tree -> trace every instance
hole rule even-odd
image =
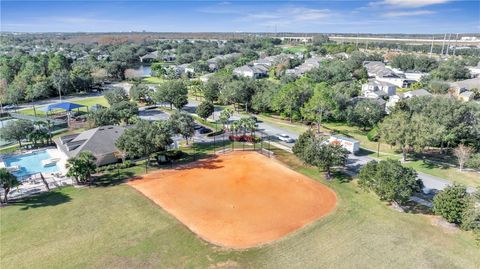
[[[174,105],[178,109],[180,109],[188,103],[188,97],[187,99],[188,90],[186,86],[183,81],[175,80],[169,81],[160,84],[157,90],[154,95],[154,100],[159,103],[163,103],[165,102],[169,104],[172,110]]]
[[[69,72],[66,70],[57,70],[52,73],[52,74],[50,78],[54,87],[57,91],[60,97],[70,92],[72,88],[71,80],[70,79]]]
[[[208,101],[203,101],[205,102],[200,103],[196,109],[196,113],[197,115],[205,120],[214,113],[214,104]]]
[[[223,128],[224,130],[227,123],[228,123],[230,118],[233,114],[233,110],[232,109],[227,107],[220,113],[219,119],[222,124]]]
[[[443,217],[449,222],[457,224],[462,224],[462,217],[469,204],[469,197],[465,186],[454,184],[453,186],[449,186],[435,196],[433,200],[433,211],[434,213]]]
[[[95,126],[118,125],[120,122],[120,117],[118,113],[114,110],[109,108],[102,108],[104,109],[99,109],[92,111],[89,112],[88,117],[89,120],[92,121]]]
[[[407,151],[411,146],[418,151],[431,143],[431,141],[438,135],[438,126],[435,124],[430,122],[424,115],[402,111],[396,111],[387,117],[386,117],[379,127],[380,131],[380,136],[390,145],[398,146],[402,151],[402,161],[405,162],[407,157]]]
[[[385,114],[383,107],[376,102],[371,100],[361,100],[355,104],[353,108],[349,110],[348,117],[348,122],[353,125],[361,127],[365,130],[368,128],[371,128],[381,120]]]
[[[301,134],[297,140],[292,148],[293,153],[300,159],[304,159],[303,155],[305,151],[306,148],[310,146],[312,142],[314,142],[315,137],[314,133],[310,130],[307,130],[307,131]]]
[[[6,168],[0,168],[0,184],[1,186],[4,190],[4,197],[3,202],[0,198],[0,202],[4,203],[8,203],[8,192],[9,194],[11,188],[18,186],[20,183],[14,175],[9,172]]]
[[[0,129],[0,137],[6,141],[15,140],[18,142],[20,147],[22,146],[21,141],[27,138],[28,134],[32,132],[34,130],[34,126],[32,122],[27,120],[18,120],[16,121],[11,121],[7,122],[4,127]]]
[[[471,147],[463,145],[465,144],[461,144],[456,148],[454,150],[454,155],[457,157],[459,165],[460,171],[463,171],[464,165],[468,160],[474,151],[475,150]]]
[[[203,92],[203,95],[206,101],[214,102],[218,100],[221,88],[223,87],[222,83],[224,82],[222,80],[215,77],[212,77],[206,82],[202,88]]]
[[[149,102],[150,99],[153,92],[150,88],[145,85],[141,84],[136,84],[131,87],[131,88],[129,92],[130,97],[133,101],[137,102],[141,102],[145,103]]]
[[[171,138],[171,131],[167,123],[159,121],[154,123],[144,120],[138,120],[134,127],[126,129],[124,133],[119,137],[116,143],[117,148],[123,151],[128,155],[134,157],[146,157],[145,170],[147,172],[151,154],[156,152],[165,150],[167,146],[174,142]]]
[[[186,142],[188,146],[189,138],[193,137],[195,130],[194,128],[195,122],[192,116],[186,112],[182,111],[175,111],[170,117],[168,121],[171,128],[174,133],[182,135],[182,136],[186,141]]]
[[[93,85],[94,79],[91,73],[90,67],[86,64],[79,64],[77,63],[73,68],[71,72],[70,73],[70,78],[72,85],[76,92],[85,91],[86,91],[90,90]]]
[[[122,101],[117,103],[113,104],[110,110],[113,110],[118,116],[120,120],[122,120],[125,124],[129,124],[131,119],[139,114],[139,112],[137,104],[133,102],[126,101]]]
[[[340,145],[336,144],[325,143],[322,139],[315,139],[304,148],[303,154],[300,155],[301,159],[307,164],[317,167],[321,170],[326,172],[326,178],[329,179],[331,178],[331,171],[332,167],[337,166],[344,166],[347,160],[348,154],[349,152]]]
[[[37,147],[37,142],[44,144],[48,141],[49,137],[49,136],[46,130],[45,129],[37,128],[28,134],[27,135],[27,139],[32,143],[34,147]]]
[[[320,129],[323,119],[328,112],[334,109],[335,106],[332,94],[332,90],[325,83],[321,83],[315,87],[313,96],[306,102],[302,108],[301,112],[304,119],[311,120],[316,122],[317,128],[317,133],[320,133]]]
[[[82,183],[86,183],[90,181],[92,173],[94,173],[96,169],[96,157],[92,153],[88,151],[81,152],[77,157],[71,158],[67,160],[67,166],[68,170],[67,175],[74,178],[77,184]]]
[[[465,66],[463,62],[450,60],[440,64],[437,69],[436,69],[431,72],[431,76],[436,79],[454,81],[458,80],[467,79],[470,77],[470,72]]]
[[[112,106],[123,101],[128,101],[129,99],[127,92],[122,88],[116,87],[112,89],[105,92],[104,96],[108,103]]]
[[[399,161],[390,159],[386,160],[383,160],[379,162],[373,161],[366,164],[360,171],[359,176],[359,186],[368,191],[373,191],[379,196],[381,200],[402,204],[407,201],[413,193],[421,190],[422,186],[422,182],[417,179],[417,175],[414,169],[405,167],[403,167]]]

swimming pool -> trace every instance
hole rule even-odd
[[[29,153],[17,155],[9,156],[3,159],[6,167],[19,166],[19,170],[11,172],[21,180],[27,176],[41,172],[44,173],[51,173],[58,172],[59,168],[57,164],[48,166],[44,166],[42,163],[43,160],[51,159],[52,158],[46,150],[42,150]]]

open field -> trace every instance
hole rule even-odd
[[[84,99],[71,101],[66,101],[70,102],[83,105],[90,107],[96,104],[99,104],[108,107],[109,105],[106,99],[102,96],[98,96],[96,97],[85,97]],[[36,106],[36,112],[37,116],[43,117],[47,116],[46,115],[45,111],[40,110],[45,106]],[[17,111],[22,114],[29,115],[34,115],[34,111],[32,107],[28,109],[21,110]],[[88,110],[85,108],[80,108],[80,111],[86,112]],[[61,111],[63,110],[58,110]]]
[[[359,190],[355,182],[327,181],[314,169],[305,167],[291,154],[276,150],[276,158],[294,169],[330,187],[337,193],[338,203],[335,211],[323,218],[271,244],[259,248],[237,251],[216,247],[202,240],[164,210],[127,185],[91,188],[69,188],[43,195],[0,209],[0,231],[2,246],[0,253],[1,268],[167,268],[372,268],[477,268],[480,263],[480,248],[476,246],[470,233],[459,231],[448,231],[432,224],[431,217],[413,213],[398,213],[379,201],[377,197]]]
[[[139,179],[128,183],[174,216],[202,238],[214,244],[235,249],[246,248],[265,244],[278,239],[333,211],[336,203],[336,196],[329,188],[302,175],[259,153],[238,151],[199,161],[194,165],[168,170],[162,170],[146,175]]]

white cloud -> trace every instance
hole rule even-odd
[[[398,17],[415,16],[426,15],[435,14],[436,12],[428,10],[417,10],[415,11],[396,11],[388,12],[383,15],[385,17]]]
[[[333,14],[331,10],[327,9],[317,9],[301,7],[286,7],[266,12],[252,12],[241,18],[242,21],[246,21],[255,23],[261,25],[267,26],[284,25],[291,25],[301,23],[308,23],[312,24],[324,22],[326,18],[330,18]]]
[[[450,2],[453,0],[384,0],[382,1],[368,3],[372,6],[385,5],[403,8],[415,8],[444,3]]]

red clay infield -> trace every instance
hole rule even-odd
[[[326,215],[336,207],[336,195],[331,189],[313,180],[286,167],[277,161],[254,152],[234,152],[210,159],[200,161],[188,167],[160,171],[148,174],[138,180],[132,181],[128,184],[134,187],[174,216],[202,238],[214,244],[231,248],[248,248],[271,242]]]

